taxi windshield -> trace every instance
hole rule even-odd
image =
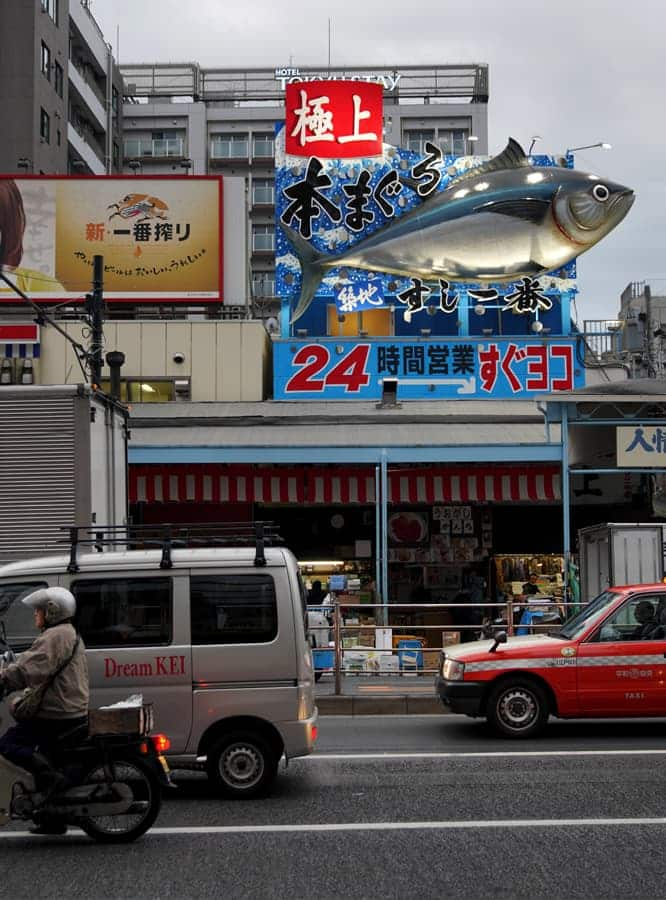
[[[574,640],[580,637],[585,630],[592,624],[601,620],[620,595],[610,591],[604,591],[584,607],[582,611],[564,625],[554,636],[563,639]]]

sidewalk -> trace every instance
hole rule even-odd
[[[342,695],[335,696],[335,678],[333,673],[325,673],[315,687],[316,701],[320,715],[365,715],[448,714],[435,692],[434,681],[435,676],[434,672],[421,675],[397,675],[385,676],[356,674],[342,676],[341,685]]]

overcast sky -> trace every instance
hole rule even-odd
[[[666,7],[661,0],[550,0],[476,0],[472,3],[416,0],[410,2],[341,0],[331,6],[283,0],[90,0],[93,12],[115,52],[118,32],[120,63],[196,61],[205,67],[248,66],[325,66],[328,59],[328,23],[331,18],[331,64],[393,66],[413,64],[488,63],[490,68],[489,153],[499,152],[512,135],[528,150],[532,135],[543,136],[533,152],[560,154],[568,148],[606,140],[614,149],[577,152],[575,167],[605,176],[633,188],[638,196],[624,223],[578,261],[578,320],[616,317],[620,294],[630,281],[649,281],[654,294],[666,294],[665,225],[666,187],[666,132],[664,54]]]

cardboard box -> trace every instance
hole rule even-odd
[[[460,631],[448,631],[446,632],[442,632],[442,646],[445,647],[452,644],[456,644],[460,643]]]
[[[437,670],[441,653],[441,649],[424,649],[423,653],[424,669],[427,670]]]
[[[398,656],[388,653],[381,653],[379,661],[380,674],[399,674],[400,669]]]

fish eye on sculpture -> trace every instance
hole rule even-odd
[[[600,202],[605,202],[609,199],[610,195],[610,191],[605,185],[601,184],[596,184],[592,190],[593,195],[596,200]]]

